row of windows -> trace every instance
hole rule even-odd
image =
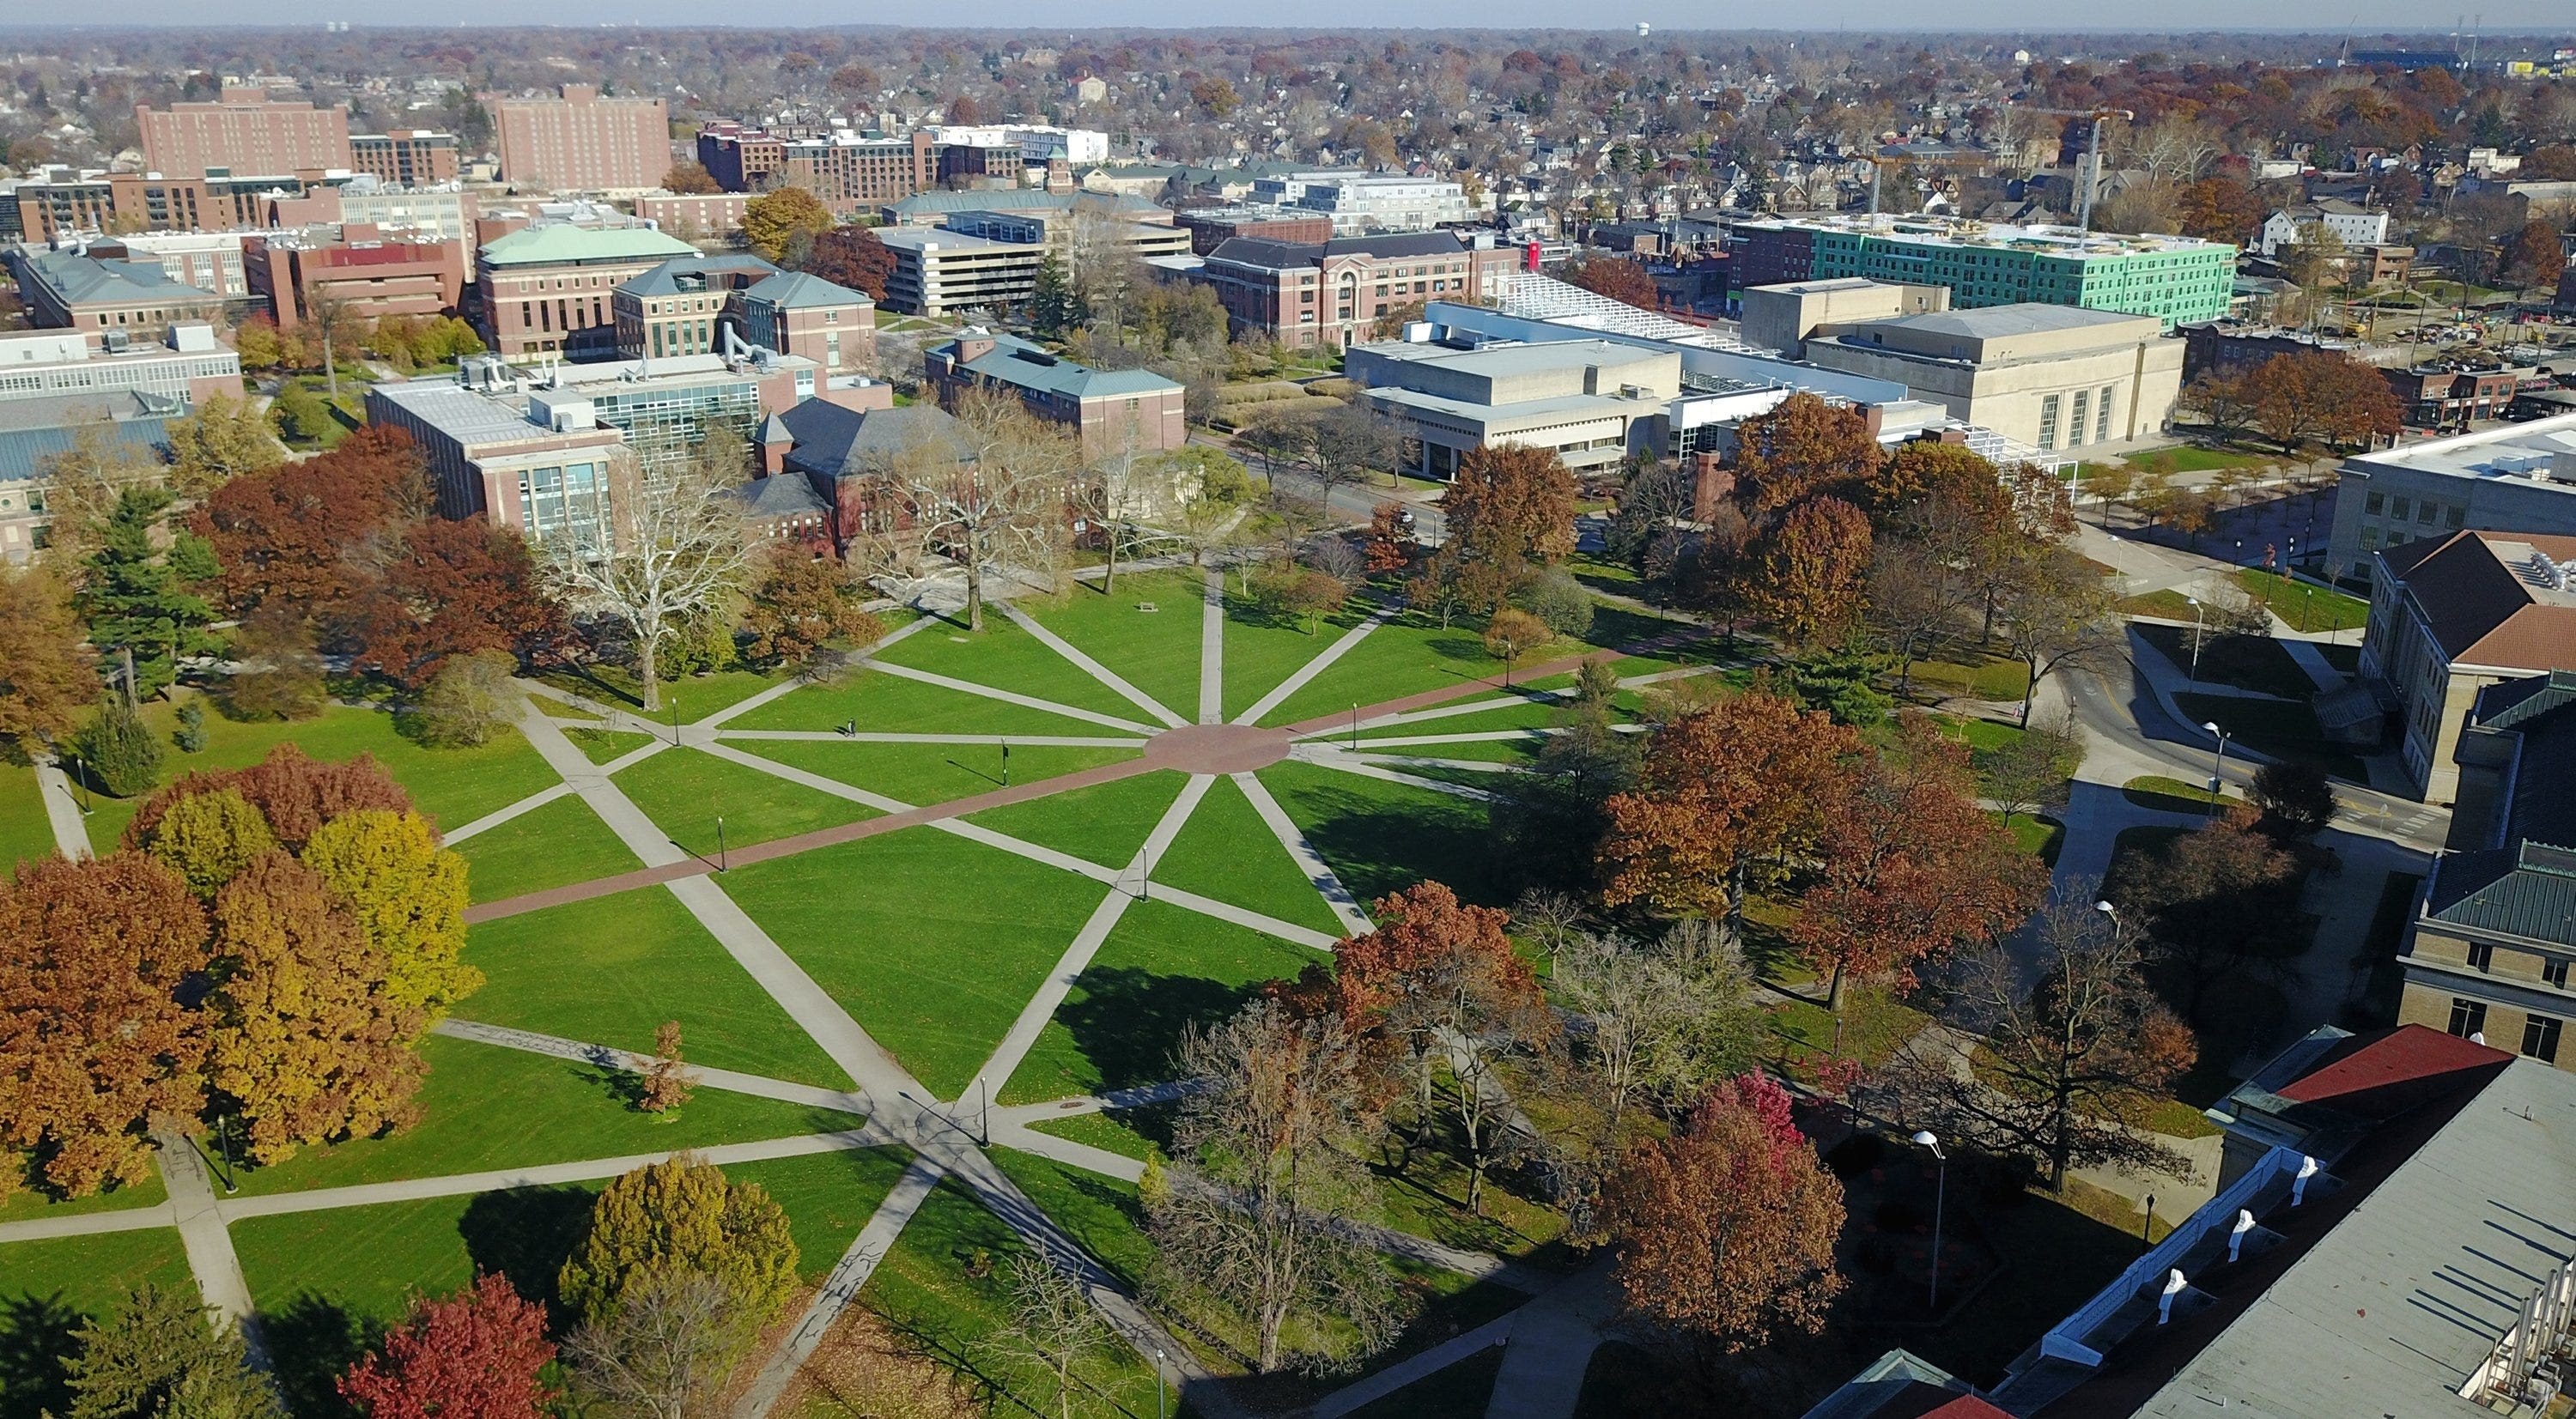
[[[2095,390],[2077,390],[2072,395],[2071,415],[2064,427],[2064,447],[2072,448],[2085,444],[2089,417],[2092,442],[2101,443],[2110,440],[2116,387],[2106,385],[2099,388],[2097,404]],[[2062,395],[2050,394],[2042,398],[2038,445],[2042,451],[2053,451],[2059,447],[2061,404]]]
[[[2523,1056],[2547,1063],[2555,1063],[2565,1022],[2558,1018],[2530,1013],[2526,1018],[2520,1052]],[[2456,1037],[2469,1038],[2483,1036],[2488,1006],[2483,1002],[2456,996],[2452,1002],[2448,1032]]]
[[[2394,521],[2403,522],[2412,514],[2416,522],[2427,526],[2434,525],[2438,517],[2452,530],[2464,527],[2465,505],[2440,503],[2431,498],[2416,499],[2406,495],[2393,495],[2375,491],[2366,495],[2364,511],[2371,516],[2385,515]]]

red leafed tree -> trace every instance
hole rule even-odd
[[[805,268],[808,273],[850,289],[862,291],[875,300],[885,300],[887,283],[896,266],[891,252],[872,230],[858,227],[840,227],[816,235]]]
[[[1739,496],[1750,515],[1776,512],[1820,492],[1843,492],[1876,476],[1885,456],[1863,413],[1801,391],[1766,413],[1741,421],[1736,468]]]
[[[294,744],[279,744],[259,764],[240,770],[195,772],[182,777],[145,800],[129,824],[121,842],[129,849],[142,849],[173,802],[198,794],[233,788],[264,816],[278,841],[291,850],[299,850],[321,824],[352,810],[377,809],[398,813],[413,810],[412,797],[367,753],[337,762],[315,762]]]
[[[556,1396],[539,1377],[556,1352],[547,1337],[544,1308],[521,1298],[501,1275],[485,1273],[469,1288],[445,1298],[418,1298],[406,1322],[386,1335],[381,1354],[369,1353],[336,1382],[340,1393],[370,1419],[541,1419]]]
[[[541,593],[526,545],[514,533],[479,522],[433,519],[409,526],[389,553],[382,574],[353,607],[346,629],[359,644],[358,666],[416,689],[426,683],[449,657],[476,650],[497,649],[525,656],[541,651],[564,633],[564,612]]]
[[[2046,887],[2047,870],[1974,802],[1975,783],[1965,746],[1947,739],[1927,716],[1908,715],[1900,722],[1898,743],[1860,761],[1855,771],[1836,777],[1820,807],[1823,829],[1815,848],[1816,865],[1788,933],[1809,967],[1830,978],[1830,1007],[1839,1012],[1849,977],[1889,975],[1908,980],[1913,963],[1950,949],[1992,939],[2020,924],[2036,906]]]
[[[1872,534],[1865,514],[1839,497],[1816,496],[1793,505],[1775,524],[1755,537],[1741,580],[1740,593],[1750,613],[1773,624],[1789,644],[1802,646],[1825,640],[1850,626],[1862,608],[1872,557]]]
[[[192,1117],[204,1106],[202,1017],[179,1001],[181,987],[207,964],[205,914],[182,880],[158,860],[141,854],[122,853],[81,863],[51,857],[21,862],[16,883],[0,885],[0,1141],[62,1194],[85,1197],[109,1183],[140,1183],[151,1165],[146,1133],[155,1116]],[[0,1166],[0,1196],[17,1187],[21,1170]]]
[[[1401,521],[1404,509],[1400,503],[1389,501],[1378,504],[1373,510],[1370,529],[1364,544],[1366,570],[1373,574],[1403,570],[1410,566],[1416,545],[1412,532]]]
[[[191,517],[196,531],[210,540],[221,568],[220,587],[225,606],[239,616],[265,604],[284,603],[305,618],[350,602],[370,580],[368,553],[404,522],[425,514],[429,499],[428,474],[408,435],[394,425],[364,425],[329,452],[261,474],[232,479],[213,491]]]
[[[1860,744],[1853,731],[1782,696],[1755,689],[1664,725],[1648,742],[1638,789],[1613,796],[1606,805],[1611,824],[1600,853],[1604,902],[1611,907],[1642,900],[1666,911],[1720,917],[1731,931],[1740,928],[1744,901],[1757,865],[1800,857],[1823,829],[1819,815]]]
[[[1608,1179],[1603,1198],[1603,1221],[1621,1251],[1615,1274],[1627,1310],[1652,1325],[1702,1339],[1728,1354],[1763,1343],[1776,1327],[1816,1332],[1844,1282],[1833,1266],[1833,1246],[1844,1220],[1842,1189],[1788,1119],[1786,1094],[1767,1078],[1749,1076],[1713,1090],[1679,1134],[1632,1149]]]
[[[1649,310],[1657,309],[1661,301],[1651,272],[1641,263],[1626,257],[1605,255],[1577,259],[1566,264],[1561,275],[1568,283],[1614,300]]]

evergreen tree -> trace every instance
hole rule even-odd
[[[267,1380],[247,1367],[244,1338],[229,1323],[219,1329],[209,1326],[203,1307],[180,1292],[146,1285],[127,1293],[125,1304],[112,1320],[90,1320],[74,1333],[80,1350],[64,1362],[73,1399],[67,1419],[159,1419],[163,1416],[185,1416],[189,1419],[284,1419],[286,1412]]]
[[[1037,269],[1029,310],[1030,322],[1039,333],[1060,336],[1085,324],[1089,317],[1088,305],[1071,279],[1061,257],[1049,254]]]
[[[216,618],[213,605],[190,588],[216,570],[211,549],[203,540],[184,531],[173,536],[166,550],[156,546],[155,533],[173,497],[166,489],[137,486],[123,490],[110,514],[101,546],[87,561],[87,574],[76,603],[88,622],[91,642],[111,661],[111,673],[122,674],[124,657],[131,654],[134,682],[126,688],[133,699],[159,693],[176,679],[176,657],[212,648],[204,627]]]
[[[75,734],[73,742],[84,778],[116,797],[130,797],[149,789],[158,779],[162,753],[156,737],[126,700],[111,695],[101,703],[97,714]]]

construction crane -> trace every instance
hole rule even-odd
[[[2128,122],[2135,122],[2135,112],[2126,109],[2100,108],[2085,110],[2056,109],[2009,103],[2006,107],[2036,114],[2084,118],[2091,120],[2086,169],[2078,196],[2078,230],[2089,231],[2089,220],[2101,174],[2100,159],[2103,121],[2114,116]]]

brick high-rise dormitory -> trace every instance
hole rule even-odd
[[[602,97],[594,85],[565,85],[559,98],[502,98],[492,101],[502,179],[521,191],[598,192],[632,195],[657,189],[672,166],[667,105],[662,98]]]
[[[317,108],[310,103],[274,101],[261,88],[226,86],[217,102],[178,102],[165,111],[139,106],[136,111],[146,169],[171,178],[200,178],[211,172],[230,174],[281,174],[351,168],[352,156],[345,112],[337,108]]]

